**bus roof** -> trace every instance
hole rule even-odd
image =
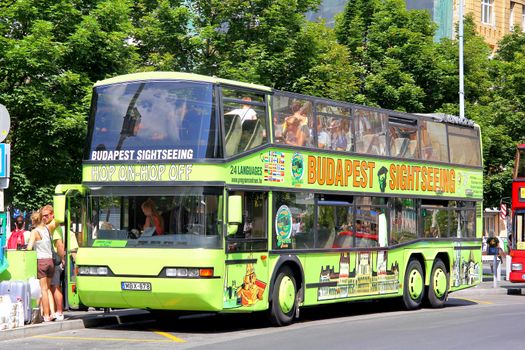
[[[140,72],[142,73],[137,73],[122,75],[99,81],[94,84],[95,87],[100,86],[128,82],[150,80],[183,80],[203,82],[231,85],[241,87],[266,91],[271,91],[272,89],[266,86],[219,78],[190,73],[172,72]]]

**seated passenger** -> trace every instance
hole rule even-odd
[[[324,129],[323,120],[320,118],[318,118],[317,121],[318,145],[318,147],[324,149],[330,149],[331,147],[331,138],[327,131]]]
[[[164,222],[162,216],[157,212],[155,202],[150,198],[142,203],[141,207],[144,214],[146,218],[143,228],[145,230],[150,227],[154,227],[155,231],[152,235],[164,235]]]
[[[240,116],[241,120],[241,124],[245,122],[243,121],[250,120],[257,120],[256,112],[255,111],[251,106],[247,104],[243,104],[241,108],[235,109],[231,111],[226,113],[228,115],[234,115],[236,114]],[[249,97],[245,97],[241,100],[248,102],[253,100]]]
[[[347,146],[347,142],[346,137],[341,128],[341,124],[339,120],[334,120],[330,123],[331,137],[331,148],[334,150],[342,151],[346,151]]]
[[[309,143],[310,137],[310,130],[308,124],[307,109],[302,109],[300,103],[296,101],[291,107],[293,115],[288,116],[285,120],[285,127],[283,133],[283,137],[286,144],[298,146],[305,146]]]
[[[286,119],[283,133],[282,133],[285,144],[297,146],[300,144],[298,143],[299,125],[300,121],[294,116],[290,116],[286,118]]]

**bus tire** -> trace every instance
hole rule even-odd
[[[430,283],[427,296],[428,305],[433,308],[440,308],[444,306],[447,299],[449,287],[449,275],[447,271],[446,267],[444,263],[441,259],[437,258],[433,265],[431,274],[430,279]]]
[[[405,273],[403,291],[403,302],[405,309],[412,310],[420,308],[424,297],[424,293],[425,289],[424,280],[423,270],[419,261],[415,259],[411,259],[408,264]]]
[[[295,316],[297,299],[297,287],[295,278],[290,268],[284,265],[279,271],[272,289],[272,299],[269,312],[270,320],[271,323],[276,326],[284,326],[290,324]]]

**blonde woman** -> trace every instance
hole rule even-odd
[[[53,262],[52,253],[51,241],[49,232],[44,223],[41,212],[37,211],[31,215],[31,220],[34,228],[31,232],[28,245],[27,250],[35,249],[37,254],[37,277],[39,280],[42,296],[41,297],[41,303],[43,311],[44,322],[54,321],[53,320],[50,315],[50,303],[48,290],[50,290],[51,280],[54,274],[55,267]]]

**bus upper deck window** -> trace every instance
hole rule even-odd
[[[265,98],[263,94],[232,89],[227,88],[223,88],[224,111],[223,118],[224,122],[225,138],[224,152],[227,157],[249,150],[266,143],[267,139],[266,110]]]
[[[377,155],[387,155],[387,134],[388,130],[387,126],[388,120],[388,115],[377,111],[358,108],[354,109],[354,124],[356,139],[356,152],[361,153]]]

